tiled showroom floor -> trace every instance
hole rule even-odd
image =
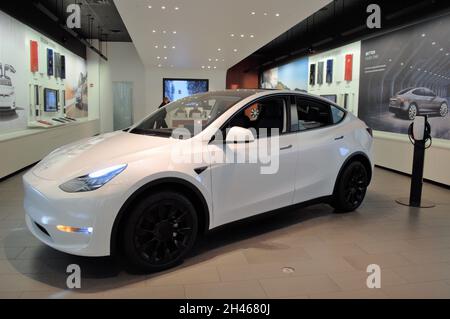
[[[331,207],[321,205],[300,209],[291,209],[285,212],[227,226],[211,234],[197,246],[191,257],[178,267],[158,274],[146,275],[129,274],[108,258],[80,258],[54,251],[35,240],[25,227],[22,200],[21,174],[0,183],[0,298],[228,298],[402,298],[450,298],[450,190],[426,184],[423,197],[438,204],[434,209],[413,209],[396,205],[394,199],[407,196],[409,189],[409,178],[377,168],[364,205],[356,212],[345,215],[333,214]],[[75,291],[66,289],[66,266],[73,263],[81,265],[83,287]],[[373,263],[381,265],[381,289],[366,289],[366,266]]]

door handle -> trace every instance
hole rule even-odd
[[[291,144],[287,146],[285,146],[280,148],[280,150],[284,150],[291,149],[293,145]]]
[[[340,137],[335,138],[335,142],[336,141],[344,139],[344,136],[340,136]]]

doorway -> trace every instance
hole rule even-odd
[[[121,130],[127,128],[133,124],[133,105],[132,101],[133,91],[133,82],[113,82],[113,127],[114,131]]]

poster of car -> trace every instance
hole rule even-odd
[[[450,139],[450,118],[448,114],[448,102],[450,98],[450,44],[446,30],[450,30],[450,16],[423,23],[371,39],[362,41],[361,54],[360,85],[359,105],[358,116],[375,130],[406,134],[409,126],[416,115],[428,114],[433,137],[443,139]]]

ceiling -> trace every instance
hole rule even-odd
[[[65,9],[70,4],[78,3],[81,7],[81,29],[76,31],[79,33],[86,39],[101,39],[102,41],[123,42],[130,42],[131,40],[126,28],[114,4],[113,0],[38,0],[42,5],[63,21],[67,18],[68,14]]]
[[[330,2],[329,0],[282,0],[278,1],[266,0],[114,0],[119,13],[144,64],[149,67],[202,69],[206,71],[216,69],[225,70],[234,65]]]

